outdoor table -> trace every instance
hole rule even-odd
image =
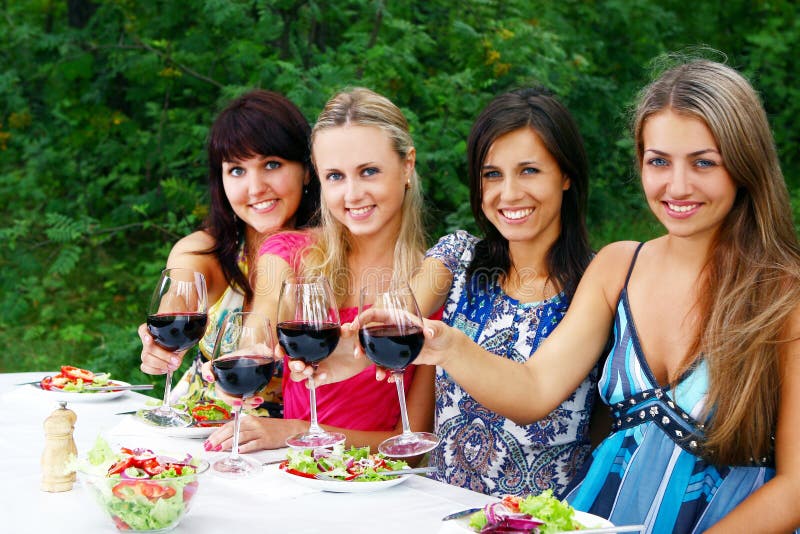
[[[453,531],[453,525],[443,526],[441,518],[449,513],[483,505],[496,499],[416,475],[402,483],[380,491],[360,493],[331,493],[292,482],[272,464],[254,477],[234,480],[223,478],[209,471],[202,475],[199,490],[187,515],[172,532],[179,534],[270,532],[335,534],[368,532],[421,534]],[[3,476],[0,488],[0,531],[11,533],[74,533],[117,532],[112,523],[79,482],[71,491],[50,493],[40,490],[42,472],[40,463],[44,445],[44,421],[58,406],[55,395],[21,383],[29,382],[53,373],[0,373],[0,399],[4,414],[0,437],[0,472]],[[213,462],[228,452],[208,453],[202,449],[203,440],[165,436],[161,430],[148,428],[128,415],[114,415],[144,407],[150,397],[130,391],[114,399],[98,402],[70,402],[67,407],[77,414],[74,436],[79,455],[86,454],[100,433],[113,443],[135,447],[143,446],[158,450],[185,451]],[[262,462],[285,455],[285,451],[264,451],[247,456]]]

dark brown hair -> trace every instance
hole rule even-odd
[[[549,91],[543,88],[523,88],[499,96],[490,102],[477,118],[469,135],[467,150],[471,208],[475,220],[485,236],[476,246],[475,255],[466,272],[469,279],[474,273],[489,274],[480,278],[487,283],[509,274],[511,263],[508,242],[484,214],[482,208],[482,168],[488,151],[498,137],[522,128],[532,128],[539,136],[548,152],[553,156],[563,174],[570,179],[570,188],[564,191],[561,207],[561,233],[547,255],[548,275],[558,286],[571,299],[584,272],[592,257],[585,220],[588,191],[588,163],[583,141],[572,115]]]
[[[246,275],[239,268],[237,261],[240,243],[245,234],[245,224],[236,217],[224,190],[222,172],[222,161],[244,160],[255,156],[277,156],[288,160],[302,163],[309,173],[310,180],[305,189],[295,217],[295,227],[308,227],[315,223],[319,206],[320,189],[318,179],[310,162],[310,126],[300,110],[287,98],[277,93],[263,90],[253,90],[230,102],[217,117],[211,128],[207,147],[209,168],[210,211],[203,228],[215,239],[215,245],[204,253],[213,254],[218,260],[229,285],[239,286],[248,301],[252,296],[252,289]]]

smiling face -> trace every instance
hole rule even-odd
[[[715,139],[706,124],[699,119],[665,110],[652,115],[646,119],[642,133],[643,145],[642,178],[644,192],[651,210],[671,235],[683,237],[701,236],[712,237],[730,211],[736,198],[737,188],[725,167]]]
[[[257,156],[241,161],[224,161],[222,165],[223,187],[234,212],[248,227],[248,231],[254,231],[260,234],[272,230],[293,226],[295,214],[301,201],[304,185],[308,179],[305,167],[301,163],[274,156]]]
[[[547,249],[558,239],[561,227],[561,205],[564,191],[569,189],[570,181],[563,174],[556,161],[545,147],[535,129],[524,127],[500,136],[491,145],[481,168],[482,210],[485,216],[509,242],[510,247],[522,243],[536,242],[537,246]]]
[[[348,125],[321,130],[315,134],[312,149],[313,157],[321,183],[322,200],[334,218],[346,227],[355,238],[373,238],[385,236],[393,242],[399,232],[402,220],[402,208],[407,182],[414,168],[415,154],[413,148],[403,160],[395,150],[388,134],[379,128],[370,126]]]

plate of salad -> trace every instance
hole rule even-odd
[[[153,427],[171,437],[199,439],[203,439],[209,436],[218,428],[232,420],[232,415],[229,406],[223,402],[218,400],[206,400],[195,404],[190,407],[184,404],[180,404],[179,407],[187,411],[192,417],[192,422],[189,426],[183,427]],[[150,423],[145,423],[151,426]]]
[[[345,449],[341,444],[329,449],[290,449],[287,453],[287,459],[279,465],[280,472],[287,478],[309,487],[323,491],[349,493],[379,491],[403,483],[412,475],[385,476],[385,473],[409,467],[405,461],[391,459],[379,453],[371,455],[369,447]],[[322,472],[338,480],[321,480],[314,477]]]
[[[552,490],[547,490],[537,495],[520,496],[506,496],[501,501],[488,504],[474,514],[449,522],[459,527],[459,531],[485,533],[514,531],[522,533],[545,534],[579,531],[583,529],[593,528],[614,527],[612,523],[601,517],[576,510],[567,503],[553,496]]]
[[[59,373],[44,377],[41,381],[34,385],[47,394],[52,395],[59,400],[69,401],[94,402],[111,400],[124,394],[127,390],[117,390],[95,391],[86,388],[90,387],[129,386],[127,382],[111,380],[109,373],[96,373],[76,366],[61,366]]]
[[[179,454],[158,454],[148,449],[141,448],[111,447],[105,439],[98,437],[94,446],[83,459],[74,459],[72,467],[79,473],[77,477],[119,530],[130,530],[139,532],[168,530],[178,524],[188,510],[199,485],[199,475],[209,468],[208,462],[185,453]]]

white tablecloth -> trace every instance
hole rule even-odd
[[[318,491],[289,481],[273,466],[267,466],[261,475],[243,480],[224,479],[210,472],[202,476],[199,490],[188,514],[173,532],[180,534],[275,532],[308,533],[429,533],[444,532],[441,518],[448,513],[485,504],[493,498],[415,475],[399,485],[373,493],[334,493]],[[117,532],[110,520],[91,499],[79,483],[67,492],[51,493],[40,491],[41,475],[40,459],[44,446],[43,422],[59,405],[52,395],[30,386],[16,386],[53,373],[0,373],[0,405],[3,409],[4,422],[0,430],[0,531],[6,533],[72,533]],[[224,453],[206,453],[202,448],[203,440],[171,437],[142,425],[128,416],[114,414],[141,408],[149,397],[128,391],[119,398],[102,402],[72,402],[67,406],[77,414],[74,438],[80,455],[90,449],[99,433],[121,446],[145,446],[157,450],[186,451],[213,461]],[[251,456],[264,461],[283,453],[274,451],[265,451]]]

